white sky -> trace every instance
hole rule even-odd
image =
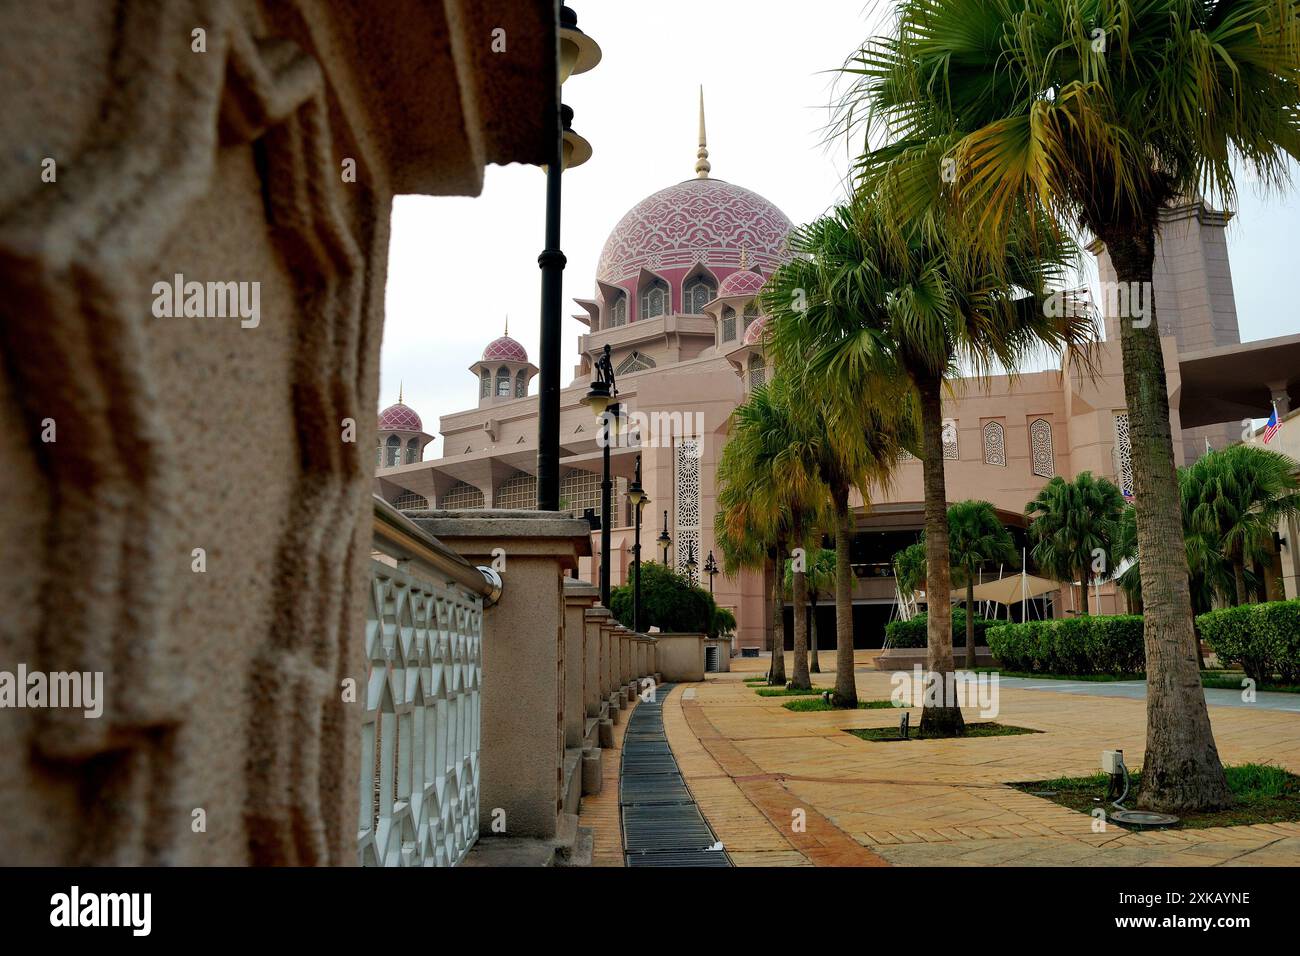
[[[593,295],[596,261],[608,233],[627,210],[650,193],[694,175],[698,84],[704,85],[712,176],[759,192],[799,224],[815,218],[844,195],[845,150],[823,146],[835,69],[873,29],[861,0],[820,0],[795,5],[786,0],[657,0],[649,5],[619,0],[572,0],[582,29],[600,43],[604,58],[596,68],[565,83],[564,99],[575,111],[574,128],[593,144],[593,158],[564,176],[562,247],[565,253],[563,385],[569,384],[583,325],[567,317],[580,310],[571,299]],[[475,406],[478,386],[468,369],[510,316],[510,332],[538,362],[540,282],[536,258],[542,247],[545,203],[544,176],[540,169],[516,165],[488,168],[482,195],[476,198],[400,197],[394,204],[381,364],[380,408],[396,401],[399,382],[404,382],[405,402],[421,414],[426,431],[437,435],[439,415]],[[1300,332],[1295,296],[1297,205],[1294,189],[1286,198],[1261,199],[1246,187],[1228,239],[1242,340]],[[440,437],[424,457],[441,455]]]

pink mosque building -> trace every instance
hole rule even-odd
[[[793,224],[775,205],[751,190],[711,177],[702,118],[695,177],[655,192],[634,206],[613,228],[600,255],[592,297],[576,299],[584,326],[574,378],[561,395],[561,508],[576,515],[599,507],[602,455],[599,423],[582,403],[599,353],[609,344],[620,397],[640,427],[639,443],[623,441],[610,454],[616,489],[611,554],[601,556],[599,532],[579,575],[594,582],[599,561],[608,559],[614,586],[626,580],[632,560],[634,512],[625,492],[640,453],[648,505],[643,513],[642,559],[663,560],[656,538],[667,525],[670,563],[700,580],[709,552],[721,557],[713,538],[717,469],[732,412],[767,374],[757,296],[767,276],[789,256],[785,240]],[[1131,487],[1128,434],[1117,327],[1107,316],[1095,378],[1070,368],[957,383],[945,403],[947,483],[952,501],[975,497],[993,502],[1018,541],[1023,541],[1024,507],[1050,477],[1090,471]],[[1266,415],[1271,400],[1285,416],[1300,393],[1300,335],[1242,344],[1239,333],[1224,231],[1230,216],[1193,200],[1167,212],[1155,279],[1178,464],[1242,438],[1243,420]],[[538,371],[521,345],[506,334],[490,342],[469,368],[478,397],[476,406],[441,416],[444,457],[423,461],[430,439],[418,414],[400,401],[379,413],[377,492],[403,510],[536,508],[537,398],[528,389]],[[904,460],[889,493],[859,510],[853,547],[855,644],[878,647],[897,603],[890,557],[915,539],[923,523],[920,461]],[[765,574],[753,571],[713,579],[714,598],[738,617],[736,649],[763,647],[767,610]],[[1294,597],[1300,549],[1283,540],[1272,573]],[[1073,614],[1075,592],[1065,588],[1042,601],[1036,613]],[[1124,611],[1123,597],[1105,583],[1098,588],[1102,612]],[[1104,249],[1093,246],[1103,287],[1115,278]],[[823,647],[834,642],[833,616],[817,621]]]

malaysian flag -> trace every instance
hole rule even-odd
[[[1262,441],[1266,444],[1271,440],[1280,429],[1281,424],[1275,404],[1273,405],[1271,415],[1264,428],[1262,434]]]

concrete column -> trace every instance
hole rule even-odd
[[[503,511],[434,512],[416,523],[474,564],[488,564],[496,548],[504,549],[505,564],[501,602],[484,613],[480,817],[482,834],[490,836],[493,810],[504,809],[508,837],[549,838],[555,836],[562,799],[561,782],[566,737],[564,648],[566,619],[563,573],[577,565],[577,557],[590,554],[590,528],[582,519],[559,518],[553,512]]]
[[[601,623],[601,693],[602,699],[608,699],[613,692],[618,683],[617,672],[617,652],[618,646],[615,632],[617,625],[612,616],[608,616]]]
[[[583,702],[587,717],[599,717],[601,700],[605,697],[601,670],[602,658],[601,650],[602,623],[610,617],[610,611],[600,606],[596,606],[585,610]]]
[[[590,584],[566,577],[564,581],[565,611],[564,646],[564,732],[566,748],[582,747],[587,711],[584,693],[586,620],[585,615],[597,599],[598,589]]]

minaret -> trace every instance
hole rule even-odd
[[[699,179],[708,179],[711,166],[708,157],[705,123],[703,92],[701,84],[699,95],[699,143],[695,171]]]

